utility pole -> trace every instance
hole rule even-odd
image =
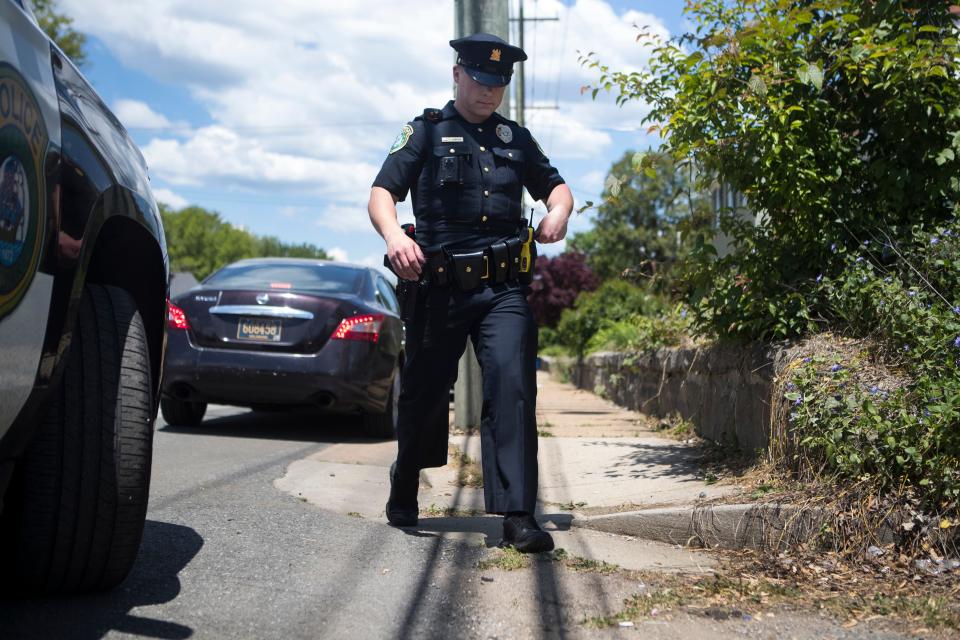
[[[465,429],[479,427],[481,421],[482,401],[482,374],[471,342],[468,338],[466,350],[458,365],[458,377],[455,386],[454,423],[458,428]],[[459,38],[478,32],[490,33],[509,41],[509,17],[507,0],[455,0],[455,37]],[[509,99],[507,93],[497,112],[509,119]]]
[[[525,113],[527,109],[557,109],[557,105],[549,106],[540,106],[534,105],[527,108],[525,97],[525,62],[519,62],[518,67],[517,76],[515,85],[516,113],[516,122],[521,126],[525,126]],[[558,17],[540,17],[526,18],[524,14],[524,0],[519,0],[519,9],[517,18],[510,18],[510,22],[517,22],[518,26],[518,46],[524,50],[525,38],[525,26],[527,22],[559,21]]]

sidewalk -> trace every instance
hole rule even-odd
[[[622,522],[629,513],[644,509],[678,509],[690,514],[699,502],[740,492],[737,487],[706,485],[697,468],[698,448],[658,435],[649,428],[647,418],[569,385],[557,382],[541,371],[538,375],[538,411],[540,478],[538,518],[554,535],[558,546],[588,558],[614,562],[626,568],[647,569],[702,570],[710,561],[690,549],[591,530],[586,527],[631,534],[631,529],[611,527],[609,521]],[[338,444],[292,464],[275,486],[323,509],[367,519],[385,521],[383,509],[389,492],[387,470],[396,455],[396,442]],[[421,512],[420,531],[435,531],[451,537],[486,537],[486,544],[494,544],[500,538],[500,519],[483,516],[483,488],[463,485],[478,467],[469,462],[480,461],[480,443],[477,435],[451,435],[451,465],[422,471],[419,501]],[[683,544],[687,538],[670,532],[665,536],[647,536]],[[463,453],[469,458],[466,469],[456,462]]]

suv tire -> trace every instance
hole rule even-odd
[[[63,377],[52,395],[46,416],[17,466],[0,524],[5,559],[0,569],[6,588],[19,592],[44,593],[102,590],[117,586],[128,574],[139,551],[148,503],[154,417],[150,360],[143,320],[130,293],[116,287],[88,284],[84,290]]]

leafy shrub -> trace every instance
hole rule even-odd
[[[661,312],[664,307],[663,301],[647,293],[642,289],[625,281],[611,280],[601,285],[596,291],[582,294],[577,298],[573,308],[563,312],[557,330],[560,342],[578,356],[583,355],[591,338],[605,325],[640,315],[653,316]]]
[[[670,311],[655,316],[633,315],[625,319],[613,322],[605,322],[601,327],[589,340],[586,346],[586,353],[604,350],[631,352],[651,350],[663,347],[679,345],[689,333],[690,325],[686,309],[678,307]]]
[[[600,280],[587,264],[585,254],[574,252],[566,252],[552,258],[544,257],[538,258],[535,265],[535,279],[531,287],[533,292],[527,297],[540,327],[556,327],[563,310],[571,308],[578,295],[585,291],[593,291],[599,286]],[[541,333],[541,344],[544,337]]]
[[[947,220],[960,193],[960,49],[948,3],[920,1],[792,0],[703,0],[688,3],[687,13],[696,30],[664,43],[644,30],[639,37],[652,51],[648,70],[618,73],[590,57],[584,62],[600,71],[598,87],[619,90],[618,102],[637,100],[651,104],[648,119],[666,140],[663,150],[695,164],[745,194],[761,221],[756,226],[731,209],[720,212],[722,229],[735,240],[732,253],[719,259],[709,237],[700,240],[688,282],[701,327],[722,337],[763,338],[795,336],[818,328],[821,309],[812,279],[821,272],[831,276],[843,272],[842,250],[850,251],[880,230],[894,238],[915,223],[938,224]]]
[[[824,466],[845,479],[870,482],[882,489],[914,486],[930,508],[956,510],[960,493],[960,223],[955,219],[948,224],[930,229],[918,226],[913,229],[911,243],[899,244],[890,240],[863,243],[857,252],[845,252],[841,257],[846,267],[839,277],[818,277],[818,294],[833,323],[846,325],[853,334],[872,337],[880,347],[879,356],[911,381],[891,387],[857,383],[851,364],[812,360],[799,369],[786,396],[795,405],[789,419],[805,450],[805,465],[808,469]]]

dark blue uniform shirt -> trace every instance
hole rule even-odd
[[[401,201],[411,192],[419,245],[431,251],[443,245],[450,250],[467,251],[480,249],[517,232],[522,215],[521,188],[526,187],[533,199],[545,201],[553,189],[564,182],[527,129],[497,114],[478,124],[468,123],[458,112],[451,101],[431,118],[426,113],[407,124],[391,150],[373,184],[389,191]]]

